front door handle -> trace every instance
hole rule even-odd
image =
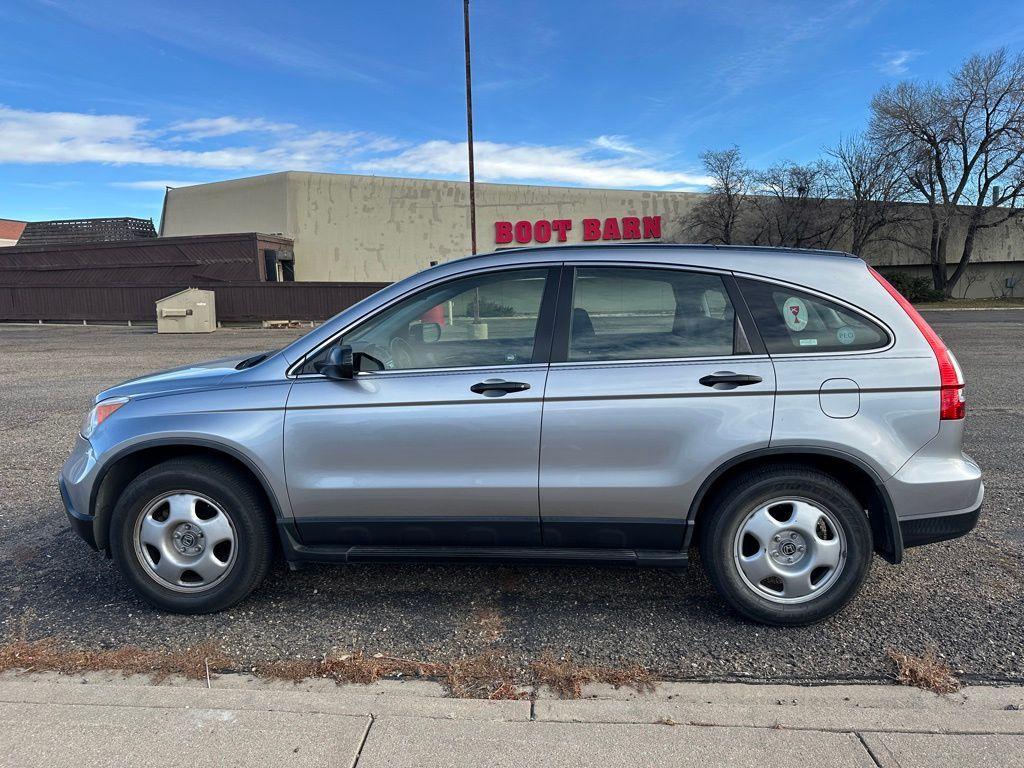
[[[705,386],[720,389],[732,389],[739,386],[746,386],[763,382],[762,378],[758,376],[749,374],[739,374],[729,371],[722,371],[704,376],[699,379],[699,383]]]
[[[491,397],[499,397],[508,393],[524,391],[530,388],[529,384],[521,382],[512,382],[501,379],[489,379],[482,382],[475,384],[470,387],[471,391],[475,393]]]

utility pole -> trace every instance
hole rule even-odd
[[[468,149],[469,187],[471,246],[472,254],[477,254],[476,212],[475,207],[475,182],[473,124],[471,73],[470,42],[469,0],[463,0],[464,10],[464,24],[466,79],[466,90]]]

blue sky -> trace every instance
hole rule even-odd
[[[460,0],[391,0],[387,2],[262,2],[110,0],[3,0],[0,11],[0,217],[34,219],[129,215],[158,218],[163,187],[285,170],[315,170],[440,178],[465,178],[465,123]],[[672,0],[473,0],[474,102],[479,180],[630,188],[689,189],[701,187],[700,151],[738,144],[753,165],[814,158],[825,146],[864,127],[871,93],[902,78],[941,78],[966,55],[999,47],[1024,48],[1024,3],[857,0],[836,3]]]

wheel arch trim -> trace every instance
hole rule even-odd
[[[129,445],[110,454],[96,470],[96,476],[90,491],[89,504],[89,511],[94,521],[94,534],[98,548],[110,550],[106,544],[108,533],[109,513],[102,515],[97,507],[98,496],[103,483],[111,469],[120,461],[133,455],[157,448],[198,448],[225,455],[245,466],[256,480],[270,504],[276,522],[290,519],[286,513],[270,482],[260,467],[246,454],[233,446],[219,441],[192,436],[188,437],[164,437],[145,440]]]
[[[900,525],[888,491],[877,471],[857,456],[838,450],[816,446],[772,446],[742,453],[723,462],[705,478],[691,502],[687,514],[684,546],[688,547],[692,542],[697,516],[710,490],[726,473],[745,463],[762,459],[780,459],[812,456],[831,459],[843,462],[861,471],[871,479],[881,504],[881,518],[876,520],[872,515],[872,531],[875,538],[875,550],[890,563],[897,564],[902,561],[904,547]]]

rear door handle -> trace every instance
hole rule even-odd
[[[500,397],[507,393],[525,391],[531,388],[528,383],[506,381],[502,379],[489,379],[482,382],[475,384],[470,387],[471,391],[475,393],[491,397]]]
[[[700,378],[699,383],[705,386],[720,389],[732,389],[739,386],[746,386],[763,382],[762,378],[758,376],[749,374],[739,374],[729,371],[720,371]]]

